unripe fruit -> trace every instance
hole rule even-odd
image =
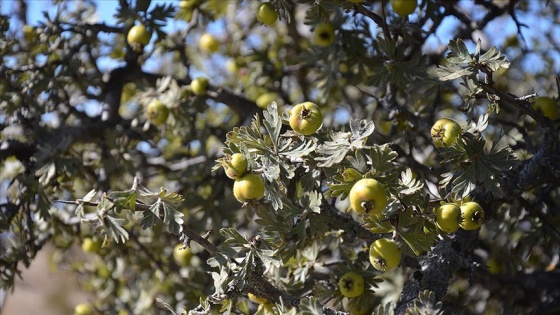
[[[271,104],[274,101],[278,100],[279,98],[278,94],[273,92],[268,92],[270,93],[265,93],[260,95],[255,101],[258,107],[262,109],[266,109],[270,103]]]
[[[233,192],[235,197],[239,202],[243,203],[250,200],[256,200],[261,199],[264,195],[265,191],[264,182],[261,176],[254,174],[247,174],[242,177],[235,180],[233,188]]]
[[[214,36],[208,33],[205,33],[200,37],[199,42],[199,46],[201,50],[209,53],[213,53],[217,51],[219,49],[220,43]]]
[[[77,315],[94,315],[93,310],[89,304],[82,303],[75,306],[75,309],[74,314]]]
[[[226,156],[224,164],[224,169],[227,176],[232,179],[236,179],[242,177],[246,173],[248,164],[245,155],[240,153],[236,153],[231,156]]]
[[[27,24],[23,26],[23,30],[24,38],[25,38],[27,42],[31,42],[34,38],[36,36],[35,34],[35,30],[33,26]]]
[[[352,299],[347,303],[347,308],[349,315],[371,315],[373,310],[373,306],[372,302],[365,301],[362,299]]]
[[[371,244],[369,256],[371,262],[374,268],[384,272],[392,269],[397,266],[400,262],[401,256],[401,252],[397,244],[388,239],[382,238],[375,241]]]
[[[364,290],[365,290],[364,281],[363,277],[361,275],[354,272],[348,272],[341,277],[338,283],[341,293],[346,297],[350,298],[357,297],[363,294]]]
[[[127,40],[128,44],[134,48],[140,44],[140,48],[142,48],[148,44],[151,38],[151,34],[149,33],[148,32],[145,26],[141,24],[132,27],[129,31],[127,36]]]
[[[376,180],[371,178],[364,178],[356,182],[350,190],[349,196],[351,207],[356,212],[361,215],[367,214],[368,215],[375,215],[381,213],[387,204],[387,192],[383,185]]]
[[[390,3],[392,7],[394,12],[403,17],[407,16],[415,11],[415,10],[417,6],[417,0],[391,0]]]
[[[167,119],[169,115],[169,110],[165,104],[159,100],[152,100],[146,108],[145,116],[151,123],[157,126],[160,126],[166,123]]]
[[[461,128],[458,123],[451,119],[446,118],[442,118],[435,122],[431,130],[431,134],[435,147],[447,147],[453,144],[460,135],[461,133]]]
[[[191,249],[188,247],[183,248],[183,244],[177,244],[174,248],[173,253],[173,257],[175,262],[180,266],[188,266],[190,263],[193,255]]]
[[[82,245],[82,249],[84,252],[91,253],[98,253],[102,246],[102,241],[97,239],[95,240],[91,238],[85,238],[83,241]]]
[[[461,219],[461,210],[459,206],[455,204],[447,204],[443,205],[436,209],[436,223],[439,229],[447,233],[452,233],[458,230]]]
[[[461,220],[460,227],[465,230],[475,230],[480,228],[485,218],[485,214],[483,210],[478,203],[474,202],[467,202],[460,206],[461,212]]]
[[[313,36],[313,40],[316,45],[323,46],[323,47],[331,45],[334,42],[335,38],[335,33],[334,26],[330,23],[321,23],[317,25],[316,26],[314,30]]]
[[[271,25],[275,23],[278,17],[278,15],[275,10],[275,9],[270,3],[266,2],[265,3],[261,3],[258,7],[257,12],[257,19],[262,23],[266,25]]]
[[[314,133],[321,127],[323,118],[321,114],[317,105],[311,102],[304,102],[293,107],[290,112],[289,124],[293,130],[303,135],[310,135]]]
[[[248,298],[253,302],[259,304],[264,304],[268,303],[268,300],[265,298],[259,297],[252,293],[248,293]]]
[[[198,77],[193,80],[190,85],[192,93],[196,95],[202,95],[206,93],[208,89],[209,84],[209,80],[207,78],[203,77]]]
[[[533,105],[536,110],[540,112],[545,116],[552,120],[556,120],[558,117],[558,103],[555,99],[548,97],[538,97],[535,101],[534,105]]]

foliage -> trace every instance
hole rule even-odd
[[[402,18],[392,11],[389,1],[305,0],[271,0],[280,20],[265,27],[254,16],[260,1],[183,0],[179,2],[117,1],[113,18],[100,23],[98,3],[56,1],[56,10],[44,12],[40,21],[26,21],[25,5],[14,17],[0,16],[0,262],[1,288],[11,290],[22,271],[48,243],[57,249],[57,266],[77,271],[84,288],[96,295],[90,304],[98,313],[161,314],[340,314],[358,311],[365,314],[424,314],[485,313],[540,313],[560,306],[557,264],[560,247],[560,143],[557,123],[532,107],[536,94],[556,97],[560,86],[558,57],[549,51],[560,51],[554,35],[557,2],[421,1],[413,14]],[[463,204],[472,200],[482,206],[486,220],[479,230],[443,234],[435,223],[435,210],[444,203]],[[233,180],[222,169],[231,155],[238,153],[247,159],[247,172],[263,178],[265,197],[240,203],[232,195]],[[375,178],[387,191],[388,203],[381,213],[360,215],[349,208],[348,195],[354,184],[364,178]],[[289,108],[303,102],[317,103],[323,118],[322,128],[309,136],[290,129]],[[402,253],[399,267],[382,274],[369,261],[369,246],[379,238],[393,239]],[[462,134],[448,147],[435,147],[429,134],[432,124],[445,116],[461,122]],[[365,291],[359,297],[346,298],[338,289],[339,278],[350,271],[364,277]],[[151,42],[143,50],[127,45],[126,36],[131,26],[141,23],[152,33]],[[76,259],[72,253],[84,239],[104,239],[101,251]],[[319,46],[313,39],[313,30],[326,21],[335,28],[334,42]],[[194,256],[186,267],[172,259],[175,245],[190,246]],[[504,43],[491,32],[494,23],[508,20],[515,30]],[[147,117],[149,103],[163,102],[167,119],[156,124]],[[198,47],[199,37],[210,32],[221,42],[214,54]],[[531,29],[531,19],[550,23],[549,33]],[[197,77],[208,79],[208,89],[192,88],[191,83]],[[265,93],[276,97],[265,107],[256,100]],[[269,302],[257,305],[246,298],[249,292]],[[536,70],[526,66],[536,55],[543,66]],[[444,30],[452,35],[446,46],[438,43]],[[519,15],[530,16],[525,25],[518,21]],[[455,16],[456,25],[445,22]],[[537,290],[531,283],[543,283]],[[512,290],[519,294],[502,296]]]

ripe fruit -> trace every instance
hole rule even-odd
[[[75,310],[74,314],[77,315],[94,315],[93,310],[89,304],[82,303],[75,306]]]
[[[137,46],[140,50],[141,49],[148,44],[151,38],[151,34],[149,33],[148,32],[145,26],[141,24],[132,27],[129,31],[127,36],[127,40],[128,44],[134,48],[136,50]]]
[[[415,11],[415,10],[417,6],[417,0],[391,0],[390,3],[392,7],[394,12],[403,17],[407,16]]]
[[[261,199],[264,195],[265,189],[263,180],[261,176],[254,174],[247,174],[242,177],[235,180],[233,188],[233,192],[235,197],[239,202],[243,203],[249,200],[256,200]]]
[[[558,104],[556,100],[552,98],[548,97],[538,97],[535,101],[534,105],[533,105],[536,110],[540,112],[545,116],[552,120],[556,120],[558,117]]]
[[[266,25],[271,25],[275,23],[278,17],[278,15],[274,8],[270,3],[266,2],[265,3],[261,3],[258,7],[257,12],[257,19],[262,23]]]
[[[219,49],[220,43],[214,36],[208,33],[204,33],[199,39],[199,46],[202,51],[210,53],[214,53],[215,52]]]
[[[431,134],[435,147],[447,147],[453,144],[458,137],[460,136],[461,132],[461,128],[458,123],[451,119],[446,118],[442,118],[435,122],[431,130]]]
[[[147,105],[145,114],[147,119],[154,125],[159,126],[165,124],[169,115],[169,110],[165,104],[159,100],[154,100]]]
[[[392,269],[397,266],[400,262],[401,256],[401,252],[397,244],[388,239],[382,238],[373,242],[370,248],[369,258],[374,268],[383,272]]]
[[[173,253],[173,257],[175,262],[180,266],[188,266],[190,263],[193,255],[191,249],[188,247],[183,248],[183,244],[177,244],[174,248]]]
[[[82,249],[84,252],[91,253],[98,253],[102,246],[102,241],[98,239],[86,238],[83,241],[82,245]]]
[[[387,206],[387,192],[383,185],[376,180],[371,178],[363,178],[356,182],[350,190],[349,196],[351,208],[359,214],[362,215],[366,214],[371,215],[379,214]]]
[[[334,42],[335,38],[335,33],[334,26],[330,23],[321,23],[317,25],[316,26],[314,30],[313,37],[314,43],[318,45],[323,47],[331,45]]]
[[[341,277],[338,283],[340,291],[344,296],[349,298],[356,297],[362,295],[365,289],[363,276],[354,272],[348,272]]]
[[[461,221],[461,210],[459,206],[455,204],[445,204],[436,209],[436,223],[440,230],[447,233],[452,233],[458,230],[459,226],[459,222]]]
[[[226,157],[224,164],[225,173],[229,178],[234,179],[241,177],[246,173],[247,169],[247,160],[244,154],[238,153]]]
[[[474,202],[466,202],[460,207],[461,211],[461,220],[460,227],[465,230],[475,230],[480,228],[484,220],[485,215],[483,210],[478,203]]]
[[[259,304],[264,304],[268,303],[268,300],[264,298],[260,297],[257,296],[252,293],[248,293],[248,298],[253,302]]]
[[[207,78],[203,77],[197,77],[190,83],[192,93],[196,95],[202,95],[206,93],[209,85],[209,81]]]
[[[317,105],[311,102],[304,102],[293,107],[290,112],[289,124],[293,130],[303,135],[310,135],[314,133],[321,127],[323,118],[321,114]]]

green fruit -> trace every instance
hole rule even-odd
[[[394,12],[403,17],[407,16],[415,11],[415,10],[417,6],[417,0],[391,0],[390,3],[392,7]]]
[[[485,218],[485,214],[483,210],[478,203],[474,202],[467,202],[460,206],[461,212],[461,220],[460,227],[465,230],[475,230],[480,228]]]
[[[199,46],[201,50],[205,52],[212,53],[216,52],[219,48],[220,46],[220,42],[212,35],[208,33],[205,33],[200,37],[199,42]]]
[[[435,122],[431,130],[431,134],[435,147],[449,147],[458,139],[461,134],[461,128],[458,123],[451,119],[446,118],[442,118]]]
[[[231,156],[226,156],[225,160],[224,165],[225,172],[228,177],[232,179],[236,179],[242,177],[246,173],[248,164],[245,155],[240,153],[236,153]]]
[[[321,23],[317,25],[316,26],[313,33],[313,40],[316,45],[323,46],[323,47],[331,45],[334,42],[335,38],[335,33],[334,26],[330,23]]]
[[[278,15],[275,10],[274,6],[267,2],[263,3],[262,3],[258,6],[257,13],[257,19],[262,23],[266,25],[271,25],[275,23],[278,17]]]
[[[196,95],[202,95],[206,93],[208,89],[209,84],[209,80],[207,78],[203,77],[197,77],[190,83],[192,93]]]
[[[375,215],[381,213],[387,204],[388,198],[386,188],[376,180],[371,178],[364,178],[356,182],[350,190],[349,196],[351,207],[356,212],[361,215],[367,214],[368,215]]]
[[[25,38],[27,42],[31,42],[35,37],[35,30],[33,26],[27,24],[23,26],[23,30],[24,38]]]
[[[533,105],[536,110],[540,112],[545,116],[552,120],[556,120],[558,117],[558,104],[557,100],[554,99],[549,97],[538,97],[535,101],[534,105]]]
[[[98,253],[100,250],[102,246],[102,241],[97,239],[87,238],[86,237],[83,241],[82,245],[82,249],[84,252],[91,253]]]
[[[274,101],[278,100],[279,98],[278,94],[273,92],[272,92],[262,94],[258,97],[255,102],[259,108],[264,109],[266,109],[270,103],[271,104]]]
[[[188,247],[183,248],[183,244],[177,244],[174,248],[173,253],[173,257],[175,262],[180,266],[186,266],[190,265],[190,264],[193,254],[190,248]]]
[[[303,135],[310,135],[314,133],[321,127],[323,118],[321,114],[317,105],[311,102],[306,102],[297,105],[292,108],[290,112],[289,124],[293,130]]]
[[[145,114],[147,119],[153,124],[157,126],[160,126],[166,123],[167,119],[169,115],[169,110],[165,104],[159,100],[154,100],[147,105]]]
[[[436,209],[436,223],[440,230],[447,233],[453,233],[459,229],[459,224],[461,220],[461,210],[459,206],[455,204],[447,204],[443,205]]]
[[[373,310],[373,304],[363,300],[364,299],[352,299],[347,303],[347,308],[349,315],[371,315]]]
[[[338,283],[340,291],[344,296],[350,298],[357,297],[363,294],[365,289],[363,276],[354,272],[348,272],[341,277]]]
[[[369,255],[370,261],[374,268],[384,272],[392,269],[397,266],[400,262],[401,256],[401,252],[397,244],[388,239],[382,238],[375,241],[371,244]]]
[[[134,47],[138,45],[142,48],[148,44],[151,38],[151,34],[149,33],[148,32],[145,26],[141,24],[132,27],[129,31],[127,36],[127,40],[128,44],[134,48]]]
[[[233,192],[235,197],[239,202],[243,203],[250,200],[256,200],[260,199],[264,196],[265,190],[264,182],[261,176],[254,174],[247,174],[242,177],[235,180],[233,188]]]
[[[74,314],[77,315],[94,315],[92,307],[88,304],[83,303],[75,306],[75,309]]]
[[[252,293],[248,293],[248,298],[253,302],[259,304],[264,304],[268,303],[268,300],[265,298],[259,297]]]

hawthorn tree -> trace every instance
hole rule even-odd
[[[560,231],[560,159],[557,98],[560,44],[558,40],[560,5],[555,1],[337,0],[272,0],[264,5],[259,1],[187,0],[172,3],[146,0],[119,0],[112,22],[99,22],[96,2],[52,1],[57,7],[37,21],[27,21],[27,2],[19,0],[11,15],[0,19],[0,156],[1,164],[0,229],[2,236],[0,255],[2,289],[11,290],[19,274],[48,243],[63,253],[57,264],[78,271],[83,287],[96,295],[89,305],[78,305],[76,314],[355,314],[554,314],[560,307],[559,241]],[[91,260],[76,259],[70,252],[81,246]]]

